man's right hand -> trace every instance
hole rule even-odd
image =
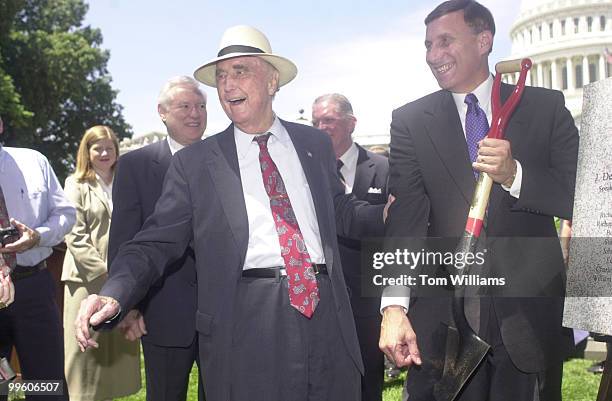
[[[15,290],[14,285],[11,280],[11,278],[7,270],[6,274],[2,271],[0,271],[0,309],[4,308],[11,304],[14,300],[15,294]]]
[[[422,363],[417,344],[416,335],[406,314],[404,309],[400,306],[389,306],[384,309],[381,327],[381,331],[379,343],[379,347],[397,367],[405,367],[413,364],[420,365]]]
[[[75,321],[75,327],[76,339],[80,349],[83,352],[90,348],[98,348],[98,343],[91,338],[90,326],[96,326],[107,321],[117,315],[120,311],[120,305],[116,300],[110,297],[100,296],[92,294],[82,301],[78,315]]]
[[[126,339],[130,341],[134,341],[138,339],[147,334],[146,326],[142,314],[137,309],[133,309],[128,312],[123,320],[119,323],[117,327],[124,335]]]

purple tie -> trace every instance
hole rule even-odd
[[[478,142],[482,140],[487,134],[489,127],[486,114],[479,106],[477,97],[474,94],[470,93],[466,95],[464,102],[468,105],[468,109],[466,114],[465,125],[466,140],[471,162],[475,162],[477,157],[478,149]],[[478,177],[478,172],[474,170],[475,177]]]

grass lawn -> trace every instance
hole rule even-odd
[[[564,401],[595,401],[601,376],[586,372],[586,368],[591,365],[594,361],[579,359],[574,359],[564,364],[563,397]],[[406,375],[404,371],[398,379],[386,379],[383,395],[383,401],[401,401],[401,397],[402,385]],[[188,393],[188,400],[193,401],[197,400],[197,369],[193,368],[191,375]],[[142,390],[138,393],[132,396],[119,399],[121,401],[144,401],[145,397],[144,382]],[[142,374],[144,379],[144,370]]]
[[[591,365],[594,361],[579,359],[575,359],[569,361],[564,364],[564,375],[562,392],[564,401],[595,401],[601,376],[586,372],[586,368]],[[404,371],[398,379],[386,379],[383,396],[383,401],[401,401],[402,384],[406,374]],[[197,370],[194,365],[191,375],[188,392],[188,401],[197,401]],[[137,394],[119,399],[116,401],[145,401],[144,369],[142,369],[143,387]],[[23,400],[18,398],[11,401],[16,401]]]

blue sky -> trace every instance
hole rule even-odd
[[[355,135],[388,135],[392,109],[435,90],[437,86],[424,61],[424,18],[438,2],[420,0],[412,1],[387,0],[380,2],[358,0],[322,1],[239,0],[234,2],[194,0],[91,0],[85,23],[101,29],[104,39],[102,47],[111,51],[111,57],[108,66],[113,79],[113,87],[119,90],[118,100],[124,107],[124,114],[137,136],[153,131],[165,131],[156,112],[157,95],[164,82],[174,75],[191,75],[196,68],[215,57],[223,30],[233,25],[244,24],[255,26],[268,36],[274,52],[290,59],[298,66],[298,77],[277,94],[273,108],[281,118],[295,120],[301,107],[308,118],[313,99],[322,93],[337,92],[345,94],[352,102],[358,121]],[[509,30],[519,11],[519,3],[506,0],[482,1],[493,13],[497,26],[494,51],[490,59],[492,63],[508,57],[510,52]],[[229,121],[220,107],[214,88],[204,87],[208,97],[209,122],[205,135],[211,135],[225,128]]]

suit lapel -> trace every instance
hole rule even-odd
[[[329,194],[323,185],[323,181],[321,177],[324,172],[321,167],[322,163],[320,157],[321,148],[313,149],[312,141],[307,141],[308,135],[299,135],[298,128],[293,124],[291,125],[286,122],[281,120],[288,132],[300,160],[301,164],[303,170],[309,186],[314,205],[325,258],[327,266],[331,273],[333,262],[333,250],[328,246],[331,242],[329,236],[330,222],[335,225],[335,216],[329,216],[327,212],[329,206],[327,201],[329,198]]]
[[[355,179],[352,192],[354,194],[360,199],[364,199],[367,194],[375,174],[375,164],[369,157],[366,150],[357,144],[358,151],[359,151],[356,169]]]
[[[433,144],[442,162],[459,189],[466,203],[470,203],[475,185],[475,181],[469,159],[465,138],[456,106],[450,92],[446,91],[441,91],[437,97],[436,102],[431,110],[426,110],[425,129]]]
[[[109,217],[111,216],[111,212],[110,207],[106,198],[104,191],[96,179],[93,184],[89,182],[87,184],[90,190],[99,200],[104,206],[106,211],[107,212]]]
[[[156,153],[153,159],[153,174],[156,180],[155,182],[163,182],[164,177],[167,170],[170,164],[172,156],[167,140],[159,141],[156,151]]]
[[[249,230],[247,213],[241,181],[236,147],[234,137],[233,123],[225,131],[214,136],[210,152],[205,158],[211,173],[216,191],[221,201],[222,208],[227,219],[241,257],[241,269],[244,262],[248,245]]]

